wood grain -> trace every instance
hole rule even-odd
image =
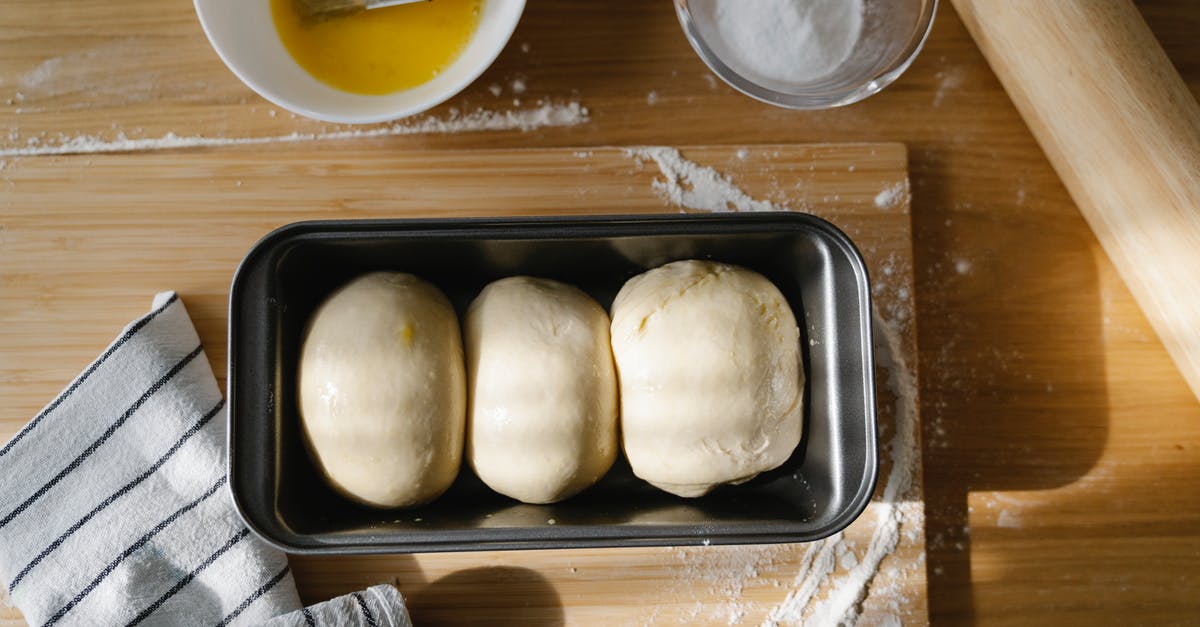
[[[1200,389],[1200,302],[1193,291],[1200,259],[1200,106],[1182,81],[1131,0],[1061,0],[1054,2],[995,0],[954,0],[955,6],[1105,248],[1198,397]]]
[[[276,147],[221,151],[64,157],[22,160],[6,169],[5,256],[0,257],[0,321],[0,393],[10,402],[0,419],[0,438],[6,439],[109,341],[123,323],[143,311],[155,290],[178,289],[195,322],[210,361],[223,382],[227,288],[238,261],[260,236],[285,223],[302,219],[657,212],[679,210],[666,205],[653,184],[665,177],[653,160],[616,148],[497,150],[379,153],[371,144],[332,142],[318,147]],[[359,583],[397,581],[421,624],[594,622],[636,571],[637,593],[621,592],[630,601],[607,621],[619,624],[722,620],[732,613],[759,623],[790,594],[809,544],[773,547],[717,547],[403,556],[380,558],[295,558],[292,563],[302,596],[314,602],[360,588]],[[823,215],[855,237],[875,277],[874,300],[882,318],[900,333],[901,358],[912,365],[915,357],[906,150],[899,144],[795,146],[683,147],[684,158],[717,168],[751,196]],[[925,621],[920,461],[915,459],[912,488],[899,494],[908,503],[899,546],[887,555],[879,582],[891,592],[869,596],[864,603],[864,620],[877,621],[889,616]],[[847,532],[838,556],[857,547],[862,559],[885,512],[880,501],[892,467],[886,455],[875,504]],[[884,442],[896,432],[893,397],[884,392],[879,403]],[[130,187],[127,172],[138,172],[147,183]]]
[[[459,110],[525,108],[540,99],[581,102],[591,111],[588,124],[536,131],[395,137],[358,146],[374,155],[398,152],[429,154],[451,149],[662,144],[666,145],[902,141],[910,148],[927,516],[929,604],[933,622],[955,624],[1189,624],[1200,614],[1200,500],[1200,407],[949,2],[942,4],[927,47],[906,74],[881,94],[849,107],[823,112],[788,112],[749,100],[716,81],[692,52],[679,30],[671,3],[640,0],[531,0],[510,45],[487,74],[433,115]],[[260,136],[319,131],[323,126],[276,110],[239,84],[208,48],[186,0],[2,0],[0,31],[0,150],[79,137]],[[1143,0],[1137,5],[1194,96],[1200,92],[1200,7],[1192,0]],[[89,347],[59,353],[64,362],[38,376],[44,386],[70,377],[130,311],[112,311],[89,330],[68,331]],[[148,180],[141,172],[108,170],[113,189],[137,188]],[[57,59],[57,69],[29,88],[20,79]],[[509,85],[519,76],[529,88],[516,106]],[[268,151],[257,166],[271,168],[279,153]],[[76,242],[61,241],[58,254],[71,255]],[[30,208],[55,209],[34,196]],[[13,169],[24,159],[0,156]],[[9,194],[2,170],[0,202]],[[28,418],[24,405],[9,415]],[[284,222],[290,209],[276,208]]]

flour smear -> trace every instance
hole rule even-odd
[[[734,184],[729,177],[707,166],[702,166],[684,158],[676,148],[662,146],[627,148],[626,155],[641,161],[654,161],[664,178],[652,182],[654,190],[667,202],[682,208],[711,212],[739,211],[744,212],[775,211],[787,211],[789,207],[763,200],[754,199]]]
[[[882,562],[897,549],[902,540],[913,544],[920,540],[923,526],[922,503],[906,500],[912,488],[919,455],[917,433],[917,382],[911,366],[906,359],[902,336],[904,321],[886,318],[877,309],[873,313],[875,364],[887,372],[886,386],[894,400],[894,430],[881,452],[891,460],[890,470],[881,479],[883,490],[855,525],[873,524],[866,547],[857,547],[842,533],[803,546],[798,568],[787,584],[788,592],[782,603],[771,609],[762,625],[856,625],[869,600],[879,620],[899,625],[909,601],[902,592],[903,567],[923,567],[923,562],[881,571]],[[723,599],[717,603],[698,601],[684,618],[699,622],[740,623],[753,606],[742,594],[749,583],[763,581],[765,572],[789,561],[797,547],[781,546],[701,547],[678,549],[678,557],[685,565],[680,576],[680,587],[703,582]],[[645,147],[627,150],[625,154],[641,162],[654,161],[663,177],[652,182],[654,191],[668,203],[687,209],[712,212],[785,210],[787,206],[755,199],[734,184],[729,176],[686,159],[678,150],[670,147]],[[906,186],[885,189],[884,207],[908,192]]]
[[[910,191],[907,178],[883,189],[874,197],[874,203],[877,208],[883,210],[888,210],[901,207],[910,200]]]
[[[0,149],[0,157],[105,153],[153,150],[339,140],[425,134],[444,134],[493,131],[531,131],[543,128],[573,126],[585,123],[589,120],[588,109],[577,102],[563,103],[546,103],[534,108],[504,111],[478,110],[464,114],[453,110],[445,116],[427,116],[409,119],[384,126],[326,132],[307,133],[295,132],[284,135],[237,138],[198,136],[181,136],[171,133],[155,138],[128,138],[122,133],[111,139],[87,135],[64,138],[55,143],[44,144],[38,143],[18,148]]]
[[[876,364],[888,372],[886,385],[895,398],[895,432],[887,447],[893,466],[884,479],[884,491],[865,516],[873,516],[877,523],[864,553],[850,553],[854,558],[838,556],[844,550],[844,537],[840,533],[808,546],[790,593],[781,604],[771,611],[764,625],[856,625],[868,593],[888,594],[889,590],[877,590],[872,584],[879,575],[881,562],[896,549],[902,537],[917,539],[922,515],[918,504],[902,501],[912,487],[913,473],[918,453],[916,427],[917,405],[916,379],[905,358],[899,329],[876,312],[874,318]],[[892,589],[893,598],[880,599],[882,606],[898,613],[901,609],[898,591]]]

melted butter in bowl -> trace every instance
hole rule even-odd
[[[415,87],[431,80],[456,60],[470,41],[478,26],[484,0],[438,0],[377,9],[320,20],[305,19],[299,15],[292,0],[271,0],[271,13],[280,39],[291,56],[302,68],[322,83],[347,92],[366,95],[383,95]]]
[[[303,23],[289,0],[194,0],[198,17],[215,51],[239,79],[267,100],[294,113],[329,122],[366,124],[388,121],[423,112],[454,97],[486,71],[510,40],[524,9],[525,0],[433,0],[412,5],[375,9],[353,15]]]

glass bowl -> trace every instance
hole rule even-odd
[[[769,104],[792,109],[825,109],[854,103],[878,92],[898,78],[910,65],[921,49],[932,27],[938,0],[864,0],[861,32],[848,57],[827,74],[800,81],[787,81],[756,74],[755,70],[739,60],[739,52],[732,49],[717,27],[716,5],[732,0],[675,0],[675,6],[684,33],[697,54],[717,76],[742,93]]]

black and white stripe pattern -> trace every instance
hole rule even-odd
[[[379,586],[308,608],[301,608],[285,556],[257,540],[238,520],[228,495],[224,466],[225,405],[184,306],[173,293],[158,294],[151,312],[133,323],[75,380],[0,451],[0,579],[27,620],[34,625],[252,625],[350,625],[411,627],[401,598],[393,586]]]
[[[222,619],[217,625],[217,627],[224,627],[231,624],[240,614],[265,594],[275,587],[281,581],[290,574],[290,568],[286,565],[280,572],[266,582],[256,590],[251,593],[244,601]],[[302,608],[301,614],[311,616],[308,612],[308,608]]]
[[[173,378],[196,357],[202,352],[202,347],[197,345],[156,381],[97,438],[89,444],[61,470],[28,497],[22,501],[7,514],[0,519],[0,529],[4,528],[19,515],[26,511],[34,503],[52,489],[65,477],[76,470],[104,444],[149,399]]]
[[[266,622],[263,627],[315,627],[319,625],[359,625],[365,627],[412,627],[402,598],[396,588],[390,585],[377,585],[362,591],[342,596]]]
[[[160,294],[150,313],[132,324],[76,379],[0,451],[0,563],[0,575],[25,618],[33,625],[118,624],[255,624],[301,608],[285,557],[250,535],[231,508],[224,471],[224,402],[182,302],[173,294]]]
[[[222,400],[208,412],[181,436],[177,442],[147,469],[101,502],[61,534],[13,577],[9,584],[10,595],[28,573],[72,535],[98,514],[146,480],[150,478],[185,444],[217,414],[224,406],[224,400]]]

